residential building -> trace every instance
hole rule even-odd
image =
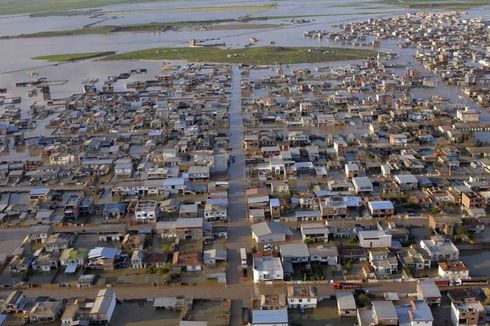
[[[298,308],[302,310],[304,309],[315,308],[317,307],[317,292],[315,287],[311,286],[293,286],[291,285],[287,287],[287,296],[288,308]]]

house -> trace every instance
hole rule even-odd
[[[188,176],[189,180],[194,181],[206,181],[209,179],[210,175],[210,168],[207,166],[190,166],[188,170]]]
[[[68,233],[56,233],[49,236],[48,237],[44,243],[44,249],[48,252],[58,252],[68,248],[71,247],[75,238],[74,234]]]
[[[150,252],[145,255],[144,260],[144,264],[145,268],[160,268],[164,267],[167,261],[167,256],[165,253],[157,252]]]
[[[281,259],[277,257],[265,256],[253,256],[253,277],[254,283],[257,283],[265,281],[280,280],[284,279],[283,267],[282,269]]]
[[[209,265],[214,265],[218,262],[225,262],[227,259],[227,250],[225,249],[208,249],[210,250],[205,250],[203,253],[203,258],[204,264]]]
[[[275,222],[262,222],[257,224],[252,225],[252,236],[256,243],[263,244],[267,243],[271,243],[285,241],[292,236],[291,230],[284,224],[279,223]]]
[[[304,241],[315,242],[327,242],[328,240],[328,229],[324,224],[320,223],[302,223],[300,228],[303,242]]]
[[[353,295],[352,292],[348,291],[337,291],[336,294],[337,308],[337,312],[340,317],[355,317],[357,314],[357,309],[355,300]]]
[[[79,266],[83,266],[85,265],[88,253],[88,249],[84,248],[74,249],[76,248],[68,248],[63,250],[60,256],[60,265],[63,266],[74,265]]]
[[[159,207],[158,202],[150,200],[139,200],[136,205],[135,210],[135,216],[136,222],[143,223],[149,223],[156,222],[159,214]]]
[[[101,242],[119,242],[123,240],[125,235],[127,231],[127,225],[123,224],[102,224],[97,228],[97,232],[98,240]]]
[[[53,229],[52,225],[35,225],[30,227],[27,236],[30,242],[40,242],[44,243],[47,239],[49,235],[53,234]]]
[[[204,223],[203,218],[178,218],[177,220],[173,221],[158,222],[156,225],[156,230],[160,237],[165,238],[177,238],[183,240],[199,240],[203,238],[203,227]]]
[[[110,203],[104,204],[102,212],[104,219],[119,219],[125,216],[125,215],[127,211],[127,206],[129,206],[125,203],[119,202],[121,203]]]
[[[336,246],[330,246],[321,245],[317,246],[309,247],[310,257],[310,262],[316,262],[325,263],[330,266],[337,266],[339,259],[339,255],[338,250]]]
[[[131,265],[133,269],[140,269],[145,268],[144,259],[145,259],[145,255],[143,251],[141,250],[134,250],[132,255],[131,258]]]
[[[418,244],[414,244],[407,248],[403,248],[399,251],[397,255],[402,266],[409,269],[416,270],[430,269],[432,262],[427,252],[423,249]]]
[[[58,268],[59,260],[60,255],[59,252],[44,252],[40,253],[36,252],[33,259],[32,264],[32,269],[36,271],[49,272],[52,270],[56,270]]]
[[[228,204],[226,203],[218,203],[220,202],[213,203],[209,203],[207,202],[204,209],[204,218],[208,221],[225,221],[227,220],[227,216]]]
[[[201,254],[196,252],[188,253],[178,251],[173,253],[172,262],[172,267],[176,267],[184,270],[190,272],[196,272],[202,270],[202,263]]]
[[[389,143],[392,145],[406,145],[408,141],[408,139],[407,135],[403,134],[390,134],[389,137]]]
[[[455,228],[462,225],[462,220],[460,216],[453,215],[437,214],[430,214],[428,218],[429,227],[437,233],[442,233],[448,235],[454,235]]]
[[[357,317],[358,325],[361,326],[375,325],[398,326],[398,318],[394,304],[390,301],[373,301],[370,309],[368,308],[358,309],[357,313]]]
[[[442,278],[452,280],[469,278],[469,270],[467,266],[463,262],[459,261],[453,262],[438,262],[438,275]]]
[[[187,188],[186,186],[186,182],[185,178],[180,177],[176,177],[174,178],[170,178],[164,179],[162,183],[162,187],[163,191],[167,191],[171,194],[183,194]]]
[[[360,246],[364,248],[384,248],[391,247],[392,237],[391,235],[386,233],[385,231],[381,229],[375,230],[366,230],[358,231],[358,235],[359,241]]]
[[[459,249],[454,245],[452,241],[448,239],[441,236],[432,236],[431,239],[425,240],[420,240],[420,247],[425,250],[428,254],[432,261],[436,262],[443,261],[457,260],[459,257]]]
[[[286,307],[282,309],[272,310],[252,310],[252,319],[251,326],[289,326],[288,317],[288,311]]]
[[[198,205],[197,203],[193,203],[191,204],[181,204],[179,208],[179,217],[182,218],[194,218],[198,217]]]
[[[395,175],[394,178],[395,181],[401,191],[413,191],[417,189],[418,187],[418,180],[414,175],[410,174],[404,174],[402,175]]]
[[[29,312],[27,317],[29,321],[34,323],[39,322],[53,322],[57,320],[61,315],[63,307],[63,303],[60,301],[42,301],[34,304],[34,305]]]
[[[46,200],[50,199],[52,194],[51,189],[47,188],[34,188],[29,192],[29,196],[31,200],[38,200],[43,201],[41,200]]]
[[[116,306],[116,295],[114,290],[107,288],[105,289],[101,289],[98,293],[94,303],[90,311],[89,315],[92,322],[97,323],[103,323],[108,324],[112,319],[113,314]]]
[[[112,270],[122,262],[120,260],[121,256],[121,252],[119,249],[106,247],[97,247],[90,250],[88,254],[88,262],[86,266],[89,268],[98,269],[108,270]]]
[[[5,300],[2,305],[2,312],[9,313],[14,313],[18,311],[21,307],[25,300],[25,296],[22,291],[18,290],[14,290],[16,291],[11,291]]]
[[[317,292],[315,286],[297,286],[291,285],[287,287],[287,296],[288,308],[298,308],[302,310],[304,309],[315,308],[317,307]]]
[[[408,304],[404,305],[400,307],[396,307],[396,311],[398,318],[399,322],[399,326],[432,326],[434,321],[433,315],[431,310],[429,306],[426,302],[419,300],[413,300]]]
[[[390,201],[372,201],[368,202],[368,208],[370,213],[372,217],[377,218],[389,218],[393,216],[394,214],[394,206],[392,202]]]
[[[344,166],[346,178],[350,178],[357,177],[360,171],[359,165],[356,163],[348,163]]]
[[[482,302],[476,301],[472,301],[468,302],[451,302],[451,324],[454,326],[475,326],[479,324],[479,317],[481,312],[484,308],[481,303]]]
[[[433,280],[426,280],[422,281],[417,282],[417,296],[418,300],[424,300],[427,304],[432,305],[440,305],[441,301],[441,295],[440,291],[438,287]]]
[[[293,263],[308,263],[310,256],[307,244],[301,243],[287,243],[280,246],[280,253],[283,264],[288,262]]]
[[[352,183],[354,187],[355,193],[358,194],[369,193],[373,191],[373,185],[368,177],[353,177],[352,179]]]
[[[264,294],[260,294],[260,308],[263,310],[274,310],[286,308],[287,306],[286,294],[284,293],[268,293]]]

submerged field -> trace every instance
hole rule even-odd
[[[432,8],[437,9],[437,8],[444,9],[460,9],[462,10],[485,5],[489,5],[490,1],[486,0],[379,0],[378,3],[385,4],[393,5],[397,5],[402,7],[424,9]]]
[[[33,57],[32,60],[44,60],[50,62],[64,62],[84,60],[97,58],[114,54],[116,52],[107,51],[103,52],[96,52],[78,53],[64,54],[50,55]]]
[[[257,64],[261,65],[278,64],[311,63],[320,62],[363,59],[369,56],[374,56],[378,52],[371,50],[363,49],[321,47],[316,48],[302,47],[261,47],[230,49],[225,49],[214,47],[190,47],[188,48],[155,48],[117,54],[101,59],[104,60],[184,60],[192,62],[205,62],[239,64]]]

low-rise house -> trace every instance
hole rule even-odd
[[[28,232],[27,234],[29,241],[34,242],[40,242],[44,243],[48,237],[50,235],[53,233],[53,229],[52,225],[35,225],[30,227]]]
[[[159,268],[164,267],[167,261],[167,255],[164,253],[154,252],[150,252],[152,253],[147,253],[144,258],[144,264],[145,268]]]
[[[355,317],[357,314],[357,309],[355,299],[351,291],[337,291],[336,294],[337,308],[337,312],[340,317]]]
[[[201,253],[195,253],[197,252],[190,253],[180,252],[176,251],[178,252],[174,252],[172,259],[172,267],[176,267],[189,272],[196,272],[202,270],[202,264]]]
[[[196,218],[198,215],[198,205],[195,203],[191,203],[193,204],[181,204],[179,208],[179,217],[182,218]]]
[[[25,296],[23,292],[19,290],[14,290],[16,291],[11,291],[5,300],[2,304],[2,312],[9,313],[14,313],[18,311],[21,307],[25,301]]]
[[[227,259],[227,250],[225,249],[208,249],[210,250],[205,250],[203,253],[203,258],[204,264],[209,265],[214,265],[218,262],[225,262]]]
[[[408,248],[402,248],[397,254],[399,260],[402,266],[409,269],[413,270],[417,270],[430,269],[432,261],[428,253],[417,244],[413,244]]]
[[[287,307],[283,309],[271,310],[252,310],[252,319],[251,326],[272,326],[270,325],[279,326],[289,326],[288,312]]]
[[[288,262],[293,263],[308,263],[310,258],[310,254],[307,245],[303,243],[288,243],[280,245],[280,253],[283,264]]]
[[[123,224],[101,224],[103,225],[98,226],[97,230],[98,240],[101,242],[119,242],[123,240],[125,235],[127,231],[127,225]]]
[[[74,249],[76,248],[68,248],[64,250],[63,250],[60,256],[60,265],[63,266],[73,265],[80,266],[84,266],[86,262],[88,253],[88,249],[84,248]]]
[[[284,280],[284,274],[280,258],[276,257],[266,256],[254,256],[253,261],[253,277],[254,283],[257,283],[265,281],[280,280]]]
[[[284,293],[274,293],[270,294],[268,293],[266,294],[261,294],[260,299],[260,308],[263,310],[273,310],[282,309],[287,307],[287,303],[286,296]]]
[[[398,318],[395,307],[391,301],[373,301],[371,308],[358,309],[357,315],[357,319],[359,326],[377,325],[396,326],[398,325]]]
[[[394,179],[396,183],[401,191],[413,191],[417,189],[418,187],[418,180],[414,175],[410,174],[401,174],[403,175],[398,175],[394,176]]]
[[[459,261],[453,262],[438,262],[438,275],[442,278],[452,280],[469,278],[469,270],[467,266],[463,262]]]
[[[441,236],[432,236],[431,239],[425,240],[420,240],[420,247],[426,251],[433,262],[446,261],[457,260],[459,257],[459,249],[454,245],[452,241],[448,239]]]
[[[429,225],[431,229],[440,234],[441,233],[448,235],[454,235],[455,228],[462,225],[462,220],[460,216],[453,215],[435,214],[431,214],[428,219]]]
[[[393,216],[395,211],[393,203],[390,201],[370,201],[368,204],[368,208],[370,213],[372,217],[377,218],[389,218]]]
[[[44,243],[44,249],[48,252],[59,252],[63,250],[71,247],[73,243],[75,238],[74,234],[70,233],[56,233],[49,236],[48,237]]]
[[[304,309],[315,308],[317,307],[317,292],[315,287],[311,286],[287,286],[287,296],[288,308],[298,308],[302,310]]]
[[[116,304],[116,295],[114,290],[110,289],[101,289],[98,293],[94,303],[90,311],[90,320],[95,323],[102,323],[109,324],[112,319],[115,310]]]
[[[136,205],[135,210],[135,216],[136,222],[145,223],[149,223],[156,222],[158,218],[159,214],[159,207],[158,202],[150,200],[139,200]]]
[[[354,188],[355,193],[358,194],[369,193],[373,191],[373,185],[371,181],[368,177],[355,177],[351,179],[353,180],[352,181]]]
[[[324,224],[320,223],[302,223],[300,229],[301,229],[302,241],[317,242],[327,242],[328,240],[328,229]]]
[[[434,305],[439,306],[441,302],[441,295],[440,291],[438,287],[433,280],[425,280],[417,283],[417,296],[418,300],[423,300],[430,305]]]
[[[34,255],[34,258],[32,262],[32,269],[36,271],[49,272],[58,268],[60,255],[59,252],[43,252],[45,253],[40,253],[36,255]]]
[[[310,260],[313,264],[313,262],[325,263],[330,266],[336,266],[339,261],[339,255],[338,250],[336,246],[327,246],[321,245],[319,246],[314,246],[309,248],[310,256]]]
[[[131,265],[133,269],[140,269],[145,268],[145,262],[144,264],[145,257],[145,253],[141,250],[134,250],[132,255],[131,258]]]
[[[366,248],[384,248],[391,247],[392,237],[390,234],[388,234],[380,228],[377,230],[363,230],[358,232],[359,243],[361,247]]]
[[[175,221],[163,222],[158,222],[156,226],[156,230],[160,237],[165,238],[177,238],[183,240],[199,240],[203,238],[203,229],[204,223],[202,218],[179,218]]]
[[[451,302],[451,324],[454,326],[475,326],[479,324],[479,320],[481,311],[484,311],[484,307],[482,306],[481,302],[477,301],[471,302]]]
[[[396,307],[396,311],[398,318],[399,322],[399,326],[432,326],[434,319],[432,312],[429,306],[426,302],[419,300],[414,300],[410,302],[411,303],[400,307]]]
[[[95,269],[111,270],[115,268],[122,263],[121,258],[121,252],[119,249],[106,247],[97,247],[90,250],[88,254],[88,260],[87,267]]]
[[[53,322],[57,320],[61,315],[63,307],[63,303],[60,301],[41,301],[43,302],[38,302],[34,304],[34,305],[31,309],[28,314],[28,320],[31,322]]]
[[[284,224],[279,223],[275,222],[262,222],[257,224],[252,225],[252,236],[256,243],[262,244],[267,243],[280,242],[285,241],[292,236],[291,230]]]

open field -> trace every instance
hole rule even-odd
[[[107,61],[116,60],[186,60],[192,62],[208,62],[238,64],[257,64],[261,65],[278,64],[311,63],[344,60],[356,60],[376,55],[376,51],[365,49],[339,48],[323,47],[314,48],[302,47],[262,47],[231,49],[225,49],[214,47],[193,47],[188,48],[158,48],[148,49],[118,54],[106,57],[102,59]]]
[[[106,51],[104,52],[91,52],[83,53],[61,54],[55,55],[37,56],[32,58],[32,59],[37,60],[44,60],[50,62],[61,62],[76,61],[90,59],[98,58],[104,56],[110,55],[115,53],[116,52]]]

